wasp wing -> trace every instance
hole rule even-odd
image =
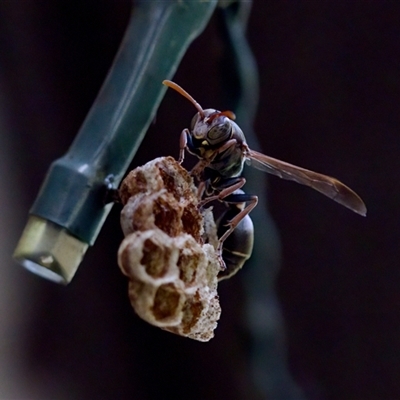
[[[352,190],[341,182],[334,178],[302,168],[268,156],[253,150],[247,148],[245,155],[248,163],[255,168],[274,175],[278,176],[283,179],[294,181],[312,188],[359,214],[365,216],[367,211],[365,204],[359,196]]]

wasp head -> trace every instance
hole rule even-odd
[[[163,84],[175,90],[190,101],[195,106],[198,111],[191,121],[190,132],[194,139],[201,141],[202,146],[214,146],[219,145],[229,140],[232,135],[232,125],[231,121],[235,119],[235,114],[230,111],[223,111],[223,112],[213,109],[203,109],[195,99],[181,87],[172,81],[164,80]]]
[[[208,146],[216,146],[230,139],[232,134],[232,124],[231,122],[234,118],[234,114],[229,111],[222,112],[214,109],[202,110],[202,113],[199,112],[193,117],[190,128],[191,135],[197,140],[202,140],[202,144]]]

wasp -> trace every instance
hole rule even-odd
[[[228,205],[228,209],[219,220],[218,224],[221,234],[217,251],[225,266],[225,270],[221,272],[221,280],[231,276],[240,269],[251,254],[253,243],[253,230],[251,221],[248,215],[258,203],[258,196],[245,194],[241,189],[246,181],[242,174],[245,162],[255,168],[287,180],[291,180],[310,187],[316,190],[362,216],[366,216],[366,206],[360,197],[350,188],[335,178],[305,169],[271,157],[250,149],[246,142],[245,134],[235,121],[235,114],[231,111],[220,111],[212,108],[203,109],[197,101],[187,92],[177,84],[168,80],[164,80],[163,84],[173,89],[190,101],[197,110],[190,124],[190,129],[183,129],[180,139],[179,163],[183,162],[186,151],[200,159],[190,173],[200,181],[199,187],[200,207],[211,201],[218,200]],[[229,246],[223,244],[231,234]]]

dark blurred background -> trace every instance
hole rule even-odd
[[[296,1],[254,0],[247,34],[260,71],[260,101],[255,128],[265,154],[339,178],[359,193],[368,206],[368,217],[364,219],[309,189],[271,176],[268,187],[269,209],[279,231],[282,249],[281,266],[276,285],[284,320],[289,371],[307,399],[400,399],[400,358],[399,177],[400,3],[380,1]],[[151,327],[134,315],[127,296],[127,283],[116,264],[116,254],[121,238],[118,207],[114,207],[94,247],[90,249],[73,282],[65,288],[29,274],[10,259],[49,164],[67,150],[90,107],[113,60],[130,15],[131,1],[87,0],[74,4],[28,0],[0,2],[0,160],[2,168],[0,198],[1,247],[0,304],[0,398],[158,399],[167,398],[208,399],[256,399],[264,397],[256,390],[249,363],[242,308],[245,296],[240,274],[219,286],[223,313],[214,339],[209,344],[197,343]],[[187,53],[174,79],[204,106],[225,109],[219,100],[219,55],[218,25],[215,17]],[[188,125],[194,110],[175,94],[167,93],[153,124],[131,166],[140,165],[157,156],[178,155],[179,132]]]

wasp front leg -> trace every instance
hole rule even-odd
[[[200,181],[202,180],[202,174],[205,168],[212,164],[216,157],[220,154],[226,151],[231,147],[235,147],[237,144],[237,139],[231,139],[215,150],[209,151],[211,150],[206,150],[203,152],[191,151],[191,142],[189,142],[188,151],[193,154],[200,158],[200,160],[191,171],[190,174],[195,177]]]
[[[186,128],[181,132],[180,139],[180,147],[178,163],[180,164],[184,161],[185,155],[185,151],[187,147],[187,139],[189,134],[190,134],[188,129]]]

